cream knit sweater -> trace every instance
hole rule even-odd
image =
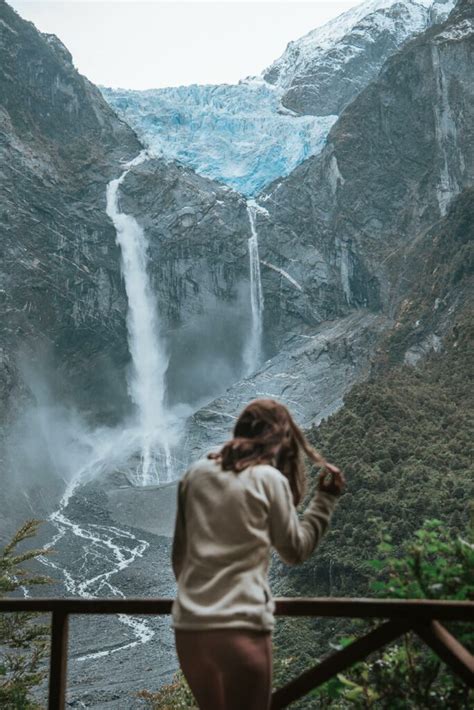
[[[269,465],[252,466],[239,473],[223,470],[218,462],[206,458],[199,461],[187,471],[178,486],[178,506],[172,556],[173,569],[178,583],[178,592],[172,608],[173,627],[181,629],[242,628],[271,631],[274,626],[274,605],[267,579],[271,547],[274,546],[284,561],[290,564],[300,563],[309,557],[320,541],[328,525],[337,497],[319,491],[306,509],[300,522],[294,505],[288,480],[276,469]]]

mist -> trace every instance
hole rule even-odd
[[[192,322],[171,333],[169,337],[169,364],[166,378],[168,395],[170,405],[186,405],[190,413],[216,397],[241,378],[245,372],[244,354],[245,348],[250,337],[251,323],[249,284],[245,282],[240,285],[236,301],[232,303],[211,301],[203,314],[194,318]]]
[[[129,400],[127,409],[120,403],[120,417],[111,417],[109,425],[98,423],[97,415],[81,408],[82,392],[75,392],[61,374],[61,365],[47,352],[33,354],[25,351],[18,356],[18,364],[24,395],[16,403],[5,441],[5,474],[9,491],[25,499],[20,507],[26,506],[37,512],[49,514],[65,491],[73,484],[119,472],[132,484],[140,484],[136,472],[139,466],[138,453],[142,434],[133,403]],[[243,354],[250,334],[251,318],[248,283],[241,283],[235,303],[210,302],[204,313],[182,328],[166,334],[165,345],[170,360],[166,376],[167,410],[174,429],[174,439],[178,442],[187,417],[221,393],[243,376],[245,367]],[[117,373],[110,371],[106,386],[117,380]],[[182,469],[177,461],[175,476]],[[118,388],[123,389],[124,383],[120,382]],[[103,397],[98,390],[97,397]]]
[[[129,429],[129,425],[118,427],[99,426],[89,423],[85,416],[69,401],[62,401],[55,392],[56,376],[45,366],[39,370],[23,359],[20,370],[27,395],[21,405],[17,405],[17,415],[10,423],[6,439],[6,468],[12,485],[26,491],[34,491],[37,486],[49,486],[51,490],[62,491],[76,476],[86,480],[111,470],[122,462],[130,455],[132,442],[124,436],[123,431]]]

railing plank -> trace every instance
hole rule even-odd
[[[50,673],[49,684],[49,693],[48,710],[64,710],[67,679],[68,615],[59,608],[52,613],[51,644]]]
[[[474,685],[474,660],[467,650],[436,620],[457,621],[472,621],[474,617],[474,602],[427,600],[386,600],[338,598],[276,598],[276,614],[280,616],[296,616],[391,619],[386,623],[332,656],[274,693],[272,708],[282,708],[374,651],[412,629],[457,673],[470,685]],[[64,710],[67,674],[68,615],[73,614],[98,614],[162,615],[171,614],[173,598],[139,599],[25,598],[18,599],[4,598],[0,600],[0,612],[34,612],[53,613],[49,700],[49,710]]]
[[[410,630],[410,623],[397,621],[389,621],[370,632],[324,660],[316,666],[306,671],[300,676],[273,693],[272,698],[271,710],[279,710],[286,707],[292,702],[303,697],[309,692],[326,682],[355,663],[364,659],[371,653],[396,639],[401,635]]]
[[[474,602],[427,600],[386,600],[339,598],[276,598],[276,614],[286,616],[303,616],[353,618],[407,619],[414,623],[434,619],[446,621],[469,621],[474,617]],[[68,614],[110,614],[155,615],[170,614],[173,600],[168,598],[87,599],[78,599],[72,598],[54,599],[48,598],[8,599],[2,598],[0,602],[0,613],[12,611],[16,612],[25,611],[51,612],[59,606]]]
[[[415,625],[414,629],[420,637],[469,687],[474,688],[474,657],[470,653],[455,637],[450,634],[446,628],[436,621],[429,622],[431,623]]]
[[[474,614],[474,602],[463,601],[413,599],[380,599],[324,597],[312,598],[296,597],[298,598],[275,598],[277,615],[352,618],[406,619],[414,622],[435,619],[446,620],[465,620],[472,619]]]

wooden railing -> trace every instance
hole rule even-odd
[[[429,600],[384,600],[333,598],[285,598],[276,600],[276,614],[282,616],[343,617],[356,619],[380,619],[387,620],[368,633],[332,655],[273,693],[271,710],[283,708],[375,651],[408,632],[415,632],[469,687],[474,687],[474,658],[448,631],[440,621],[461,621],[474,623],[474,602],[433,601]],[[52,614],[52,626],[48,710],[63,710],[65,705],[67,670],[68,620],[70,615],[100,614],[155,615],[171,614],[172,599],[29,599],[0,599],[0,612],[40,612]]]

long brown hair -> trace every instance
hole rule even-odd
[[[218,460],[224,470],[232,470],[238,473],[251,465],[268,464],[275,466],[288,480],[292,491],[294,502],[297,506],[305,494],[307,477],[304,459],[304,453],[312,462],[323,467],[327,464],[325,459],[311,446],[285,406],[273,399],[258,399],[253,401],[242,411],[235,425],[232,439],[225,444],[219,452],[208,454],[209,458]]]

